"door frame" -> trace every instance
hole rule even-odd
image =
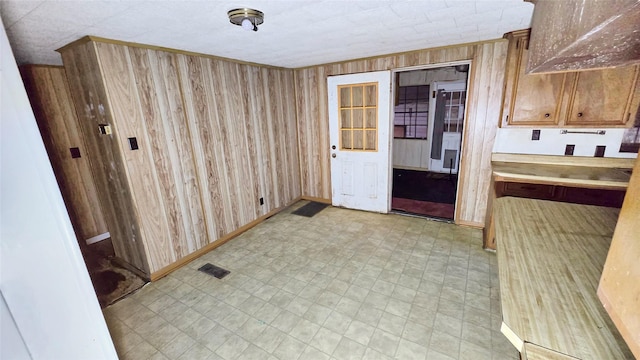
[[[397,73],[418,70],[426,70],[459,65],[469,65],[469,68],[466,83],[466,87],[467,95],[465,101],[465,106],[460,153],[460,158],[458,167],[458,177],[456,185],[456,198],[454,202],[454,224],[457,217],[458,209],[458,197],[462,175],[460,165],[466,149],[466,136],[469,102],[469,91],[471,84],[471,74],[474,60],[470,59],[463,60],[429,64],[398,68],[390,69],[391,73],[391,89],[390,120],[393,124],[393,112],[394,106],[393,102],[396,97],[396,89]],[[391,209],[393,182],[393,153],[394,149],[393,144],[393,130],[391,129],[389,133],[390,137],[389,142],[389,159],[390,163],[389,170],[389,209]],[[429,150],[430,151],[431,138],[429,136]]]

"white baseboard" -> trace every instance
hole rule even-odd
[[[88,245],[93,244],[106,239],[110,238],[110,233],[108,232],[101,234],[88,239],[86,239],[87,246]]]

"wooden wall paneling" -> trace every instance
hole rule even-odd
[[[483,226],[490,179],[490,157],[499,117],[499,109],[501,102],[507,43],[505,39],[480,43],[425,50],[420,51],[304,68],[296,70],[296,96],[298,103],[299,153],[301,173],[302,197],[321,198],[329,202],[331,198],[330,177],[321,177],[318,168],[329,170],[329,160],[319,157],[314,151],[325,149],[328,144],[328,115],[319,111],[328,107],[326,88],[326,77],[357,72],[395,69],[448,62],[474,59],[483,63],[471,66],[482,69],[471,73],[469,81],[470,88],[476,88],[475,93],[482,96],[468,112],[465,135],[465,148],[462,154],[464,164],[461,164],[461,185],[458,192],[460,201],[455,222]],[[327,71],[321,72],[321,68]]]
[[[289,70],[263,68],[211,59],[198,58],[193,56],[177,55],[178,65],[186,112],[193,144],[206,218],[212,241],[223,237],[274,209],[287,205],[300,196],[298,154],[290,149],[297,149],[295,108],[291,102],[294,96],[293,72]],[[259,205],[259,197],[264,197],[265,205]]]
[[[21,67],[21,71],[26,89],[42,136],[76,234],[81,247],[86,246],[85,240],[108,232],[89,165],[89,159],[90,155],[84,143],[78,121],[65,72],[63,67],[29,65]],[[73,147],[79,148],[81,157],[72,159],[69,149]]]
[[[491,178],[491,154],[497,130],[496,120],[500,117],[504,75],[504,65],[506,61],[507,45],[506,41],[497,43],[478,45],[478,52],[475,57],[476,70],[474,74],[477,91],[473,97],[477,100],[474,107],[468,110],[466,125],[474,124],[473,130],[468,127],[465,132],[465,138],[474,144],[469,148],[473,151],[464,151],[465,168],[461,170],[461,178],[466,180],[463,186],[459,186],[459,192],[456,209],[462,210],[455,219],[482,225],[484,221]]]
[[[263,173],[265,174],[265,188],[268,189],[268,200],[267,204],[269,208],[279,202],[281,197],[278,188],[277,184],[279,180],[278,166],[278,160],[275,151],[271,146],[276,143],[277,133],[272,125],[274,121],[273,102],[277,99],[271,99],[272,94],[269,91],[269,69],[263,68],[259,70],[259,75],[256,79],[260,87],[260,98],[262,99],[264,108],[263,117],[260,122],[260,127],[263,141],[262,146],[262,150],[265,161]]]
[[[208,238],[205,227],[202,206],[195,173],[195,166],[192,154],[190,137],[182,105],[182,100],[175,65],[174,55],[169,53],[138,48],[128,48],[140,104],[140,110],[144,120],[147,140],[150,145],[160,192],[160,199],[164,205],[170,240],[175,258],[178,259],[208,244]]]
[[[153,140],[149,137],[141,107],[137,86],[132,67],[132,63],[126,47],[111,44],[95,43],[104,83],[112,112],[112,119],[115,126],[114,133],[119,138],[121,155],[125,163],[124,169],[128,183],[132,190],[131,194],[142,234],[142,240],[145,244],[151,272],[171,263],[177,259],[172,249],[173,245],[170,238],[171,230],[167,218],[167,209],[162,199],[158,171],[154,165],[153,152]],[[131,136],[137,138],[139,149],[131,151],[128,140]]]
[[[131,191],[126,179],[123,160],[120,155],[119,139],[114,135],[101,135],[98,130],[98,124],[110,124],[115,132],[116,127],[111,120],[111,110],[103,83],[94,43],[85,43],[74,47],[63,49],[61,53],[76,111],[88,153],[93,155],[89,161],[101,206],[110,233],[116,256],[150,276],[149,263],[138,222],[138,217],[134,210]]]
[[[260,216],[266,214],[265,210],[275,204],[275,198],[272,192],[266,190],[272,187],[271,177],[267,175],[272,169],[272,163],[267,155],[269,150],[263,147],[270,143],[268,133],[265,126],[260,126],[266,123],[260,120],[262,116],[266,116],[266,107],[264,95],[262,73],[260,68],[252,66],[241,68],[243,80],[247,94],[243,98],[245,101],[245,110],[247,114],[247,120],[251,123],[252,137],[254,145],[253,155],[255,159],[255,165],[253,168],[256,180],[253,185],[256,193],[264,199],[264,205],[257,208],[257,215]],[[262,164],[263,171],[258,171],[257,164]]]
[[[251,69],[247,66],[236,65],[236,70],[238,79],[237,83],[239,87],[239,98],[242,102],[242,106],[243,112],[242,117],[246,126],[240,126],[243,131],[245,147],[244,146],[246,159],[243,163],[242,169],[245,177],[245,181],[244,186],[247,187],[246,179],[250,178],[251,193],[247,203],[248,206],[247,217],[243,223],[245,225],[257,218],[261,215],[261,210],[264,206],[260,204],[259,199],[263,197],[262,184],[259,168],[258,147],[258,140],[255,135],[255,130],[257,126],[254,118],[255,112],[254,107],[250,99],[250,93],[248,90],[249,79]]]
[[[199,185],[207,227],[211,242],[223,236],[230,222],[228,213],[224,211],[225,204],[222,194],[226,192],[226,179],[222,165],[223,148],[217,128],[217,113],[210,106],[215,104],[215,100],[210,98],[206,88],[210,82],[210,76],[208,64],[208,60],[193,56],[177,55],[179,74],[187,119],[191,136],[193,152],[195,159]]]
[[[205,246],[210,242],[206,227],[201,194],[198,185],[197,176],[191,138],[185,113],[178,73],[176,56],[165,52],[158,52],[158,66],[153,78],[159,79],[156,83],[156,91],[161,95],[162,89],[166,89],[167,99],[165,111],[173,116],[164,118],[164,124],[170,134],[172,130],[174,135],[169,137],[176,142],[176,148],[172,153],[173,173],[176,185],[182,195],[181,208],[186,219],[185,224],[186,229],[192,229],[193,241],[189,243],[189,253]]]
[[[247,199],[245,195],[246,193],[240,183],[243,179],[241,174],[239,154],[234,151],[242,146],[237,139],[238,127],[244,127],[244,119],[234,114],[235,107],[229,103],[237,100],[232,98],[239,96],[237,88],[234,86],[235,80],[233,77],[227,78],[229,70],[225,63],[217,61],[210,61],[212,80],[210,85],[216,98],[219,125],[224,146],[222,154],[224,154],[226,175],[228,180],[228,192],[226,198],[230,200],[226,209],[230,213],[232,220],[231,227],[226,231],[228,232],[242,225],[244,218],[242,211],[246,205]]]

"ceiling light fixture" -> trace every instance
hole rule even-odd
[[[239,8],[228,11],[228,14],[230,22],[235,25],[241,26],[243,29],[257,31],[259,27],[256,27],[264,22],[264,14],[260,11],[254,9],[244,8]]]

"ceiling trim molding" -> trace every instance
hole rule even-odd
[[[64,46],[55,50],[60,53],[70,48],[90,42],[94,42],[112,44],[131,47],[160,51],[189,56],[193,56],[202,57],[245,65],[282,70],[291,70],[291,68],[280,67],[276,66],[258,63],[250,62],[213,55],[165,47],[117,40],[113,39],[99,37],[91,35],[87,35]]]
[[[378,55],[335,62],[326,63],[308,66],[293,68],[293,70],[301,70],[325,66],[339,65],[348,63],[352,62],[372,60],[387,57],[400,56],[407,55],[429,51],[434,51],[443,50],[468,46],[473,46],[486,44],[490,44],[498,42],[504,42],[508,40],[501,38],[492,39],[465,43],[447,45],[436,47],[426,48],[395,53],[385,54]]]
[[[152,45],[117,40],[89,35],[87,35],[66,45],[55,50],[60,53],[67,49],[89,42],[95,42],[112,44],[140,48],[166,52],[185,55],[202,57],[245,65],[282,70],[301,70],[325,66],[344,64],[352,62],[372,60],[386,57],[401,56],[424,52],[425,51],[435,51],[468,46],[473,46],[508,41],[504,38],[499,38],[487,40],[441,46],[437,47],[420,49],[408,51],[385,54],[353,59],[294,68],[289,68],[245,61],[213,55]]]

